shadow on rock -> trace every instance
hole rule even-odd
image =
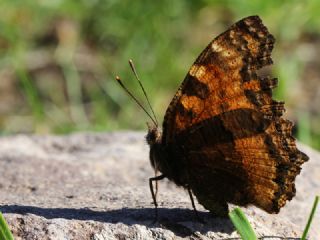
[[[196,220],[193,210],[176,208],[171,209],[161,208],[158,209],[159,218],[158,222],[154,223],[154,208],[125,208],[107,211],[96,211],[86,208],[77,209],[73,208],[44,208],[32,206],[6,205],[1,205],[0,210],[3,213],[12,213],[25,215],[26,214],[32,214],[43,217],[47,219],[62,218],[70,220],[80,220],[87,221],[91,220],[100,222],[111,223],[122,223],[128,225],[132,225],[137,224],[144,225],[149,228],[153,228],[160,227],[174,232],[176,236],[185,237],[194,235],[198,232],[204,234],[210,231],[211,232],[231,233],[235,230],[231,222],[228,218],[219,218],[213,217],[209,212],[199,212],[199,217],[205,222],[203,223]]]
[[[24,215],[27,214],[32,214],[49,219],[61,218],[71,220],[94,221],[108,223],[122,223],[128,225],[132,225],[136,224],[143,225],[149,228],[155,228],[160,227],[172,231],[177,236],[184,237],[188,237],[192,236],[197,237],[198,233],[203,234],[210,232],[231,234],[235,230],[231,221],[227,218],[220,218],[214,217],[208,212],[198,212],[199,217],[203,220],[204,223],[199,222],[195,217],[193,210],[176,208],[169,209],[165,208],[158,208],[159,221],[154,224],[154,208],[124,208],[115,210],[103,211],[97,211],[87,208],[82,208],[78,209],[74,208],[44,208],[32,206],[6,205],[1,205],[0,210],[3,213],[11,213]],[[295,238],[275,236],[265,236],[258,239],[283,239],[297,240],[300,238]],[[241,238],[225,238],[229,240],[233,239],[235,240]]]

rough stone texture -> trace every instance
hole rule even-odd
[[[111,239],[239,239],[229,219],[214,218],[199,205],[200,216],[206,223],[201,223],[195,220],[188,194],[183,190],[166,181],[160,182],[158,199],[160,206],[158,223],[153,223],[154,211],[148,185],[148,178],[154,174],[148,161],[148,149],[142,133],[129,132],[100,134],[85,133],[66,136],[27,136],[23,135],[0,138],[0,207],[12,230],[16,239],[91,239],[96,240]],[[297,196],[277,215],[270,215],[254,207],[243,208],[259,236],[270,236],[264,239],[297,239],[304,227],[315,196],[320,193],[320,154],[305,146],[300,146],[310,157],[310,161],[305,164],[301,175],[297,179]],[[316,226],[320,225],[319,210],[309,239],[320,239],[320,234]]]

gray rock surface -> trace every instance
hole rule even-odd
[[[66,136],[30,136],[22,135],[0,138],[0,208],[9,224],[16,239],[91,239],[95,240],[128,239],[239,239],[238,235],[228,219],[214,218],[198,204],[200,216],[206,223],[201,223],[195,220],[188,194],[182,189],[167,181],[160,181],[158,199],[160,207],[158,223],[153,223],[154,210],[148,185],[148,178],[154,174],[148,161],[148,147],[144,141],[144,134],[135,132],[119,132],[104,134],[83,133]],[[270,215],[254,207],[243,208],[258,235],[268,237],[263,239],[296,239],[300,236],[308,217],[315,195],[320,193],[320,154],[305,146],[301,146],[302,150],[310,156],[310,161],[303,166],[302,174],[297,177],[297,196],[282,209],[279,215]],[[319,230],[314,227],[320,225],[319,210],[311,231],[310,239],[320,239]]]

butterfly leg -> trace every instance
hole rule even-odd
[[[163,175],[159,175],[161,176],[157,176],[155,177],[149,178],[149,185],[153,200],[153,201],[155,208],[155,223],[158,219],[158,208],[157,208],[158,206],[156,198],[156,195],[153,188],[153,181],[156,181],[156,184],[158,180],[161,180],[165,178],[167,176]],[[157,192],[157,189],[156,190]]]
[[[192,205],[196,218],[199,222],[204,223],[204,221],[199,217],[197,209],[196,209],[193,197],[192,192],[189,186],[187,187],[189,195]]]
[[[155,181],[155,198],[157,202],[158,185],[158,181]],[[158,172],[156,169],[155,171],[155,175],[156,177]]]

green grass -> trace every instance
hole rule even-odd
[[[299,1],[251,1],[245,3],[241,0],[227,1],[172,1],[166,0],[158,2],[140,1],[43,1],[39,2],[26,1],[22,4],[18,1],[4,0],[0,12],[0,76],[5,84],[0,85],[0,89],[9,97],[0,98],[0,128],[2,133],[34,132],[39,133],[66,133],[85,130],[101,131],[123,129],[145,129],[146,117],[114,82],[115,75],[119,74],[127,86],[141,99],[144,99],[127,64],[127,59],[133,59],[160,121],[169,102],[195,58],[210,41],[234,22],[248,15],[259,14],[277,40],[273,56],[275,63],[271,74],[279,77],[279,86],[275,94],[277,99],[285,100],[291,111],[289,117],[294,120],[298,120],[298,135],[300,140],[320,150],[320,116],[308,113],[302,114],[308,106],[299,105],[300,101],[292,92],[299,87],[304,78],[306,61],[301,52],[301,44],[306,35],[316,38],[320,37],[320,18],[316,9],[320,9],[320,2],[315,0]],[[7,79],[4,73],[10,73]]]
[[[314,217],[315,211],[316,211],[319,200],[319,196],[316,196],[314,202],[314,203],[312,207],[312,209],[309,216],[308,221],[305,227],[303,234],[301,238],[301,240],[306,240],[307,238],[308,233],[311,226],[312,221]]]
[[[0,213],[0,239],[3,240],[12,240],[14,239],[12,234],[3,216],[1,212]]]
[[[247,240],[256,240],[258,239],[254,231],[245,215],[241,210],[240,208],[235,208],[234,210],[229,213],[229,217],[235,227],[240,235],[242,239]]]
[[[236,229],[243,240],[256,240],[258,239],[254,231],[247,218],[240,208],[237,207],[229,213],[229,217],[233,224]],[[314,217],[315,211],[316,211],[319,199],[319,196],[316,196],[311,211],[309,215],[308,221],[305,227],[304,231],[302,235],[301,240],[306,240],[307,238],[308,233],[310,229],[312,221]],[[289,237],[291,236],[286,236]]]

